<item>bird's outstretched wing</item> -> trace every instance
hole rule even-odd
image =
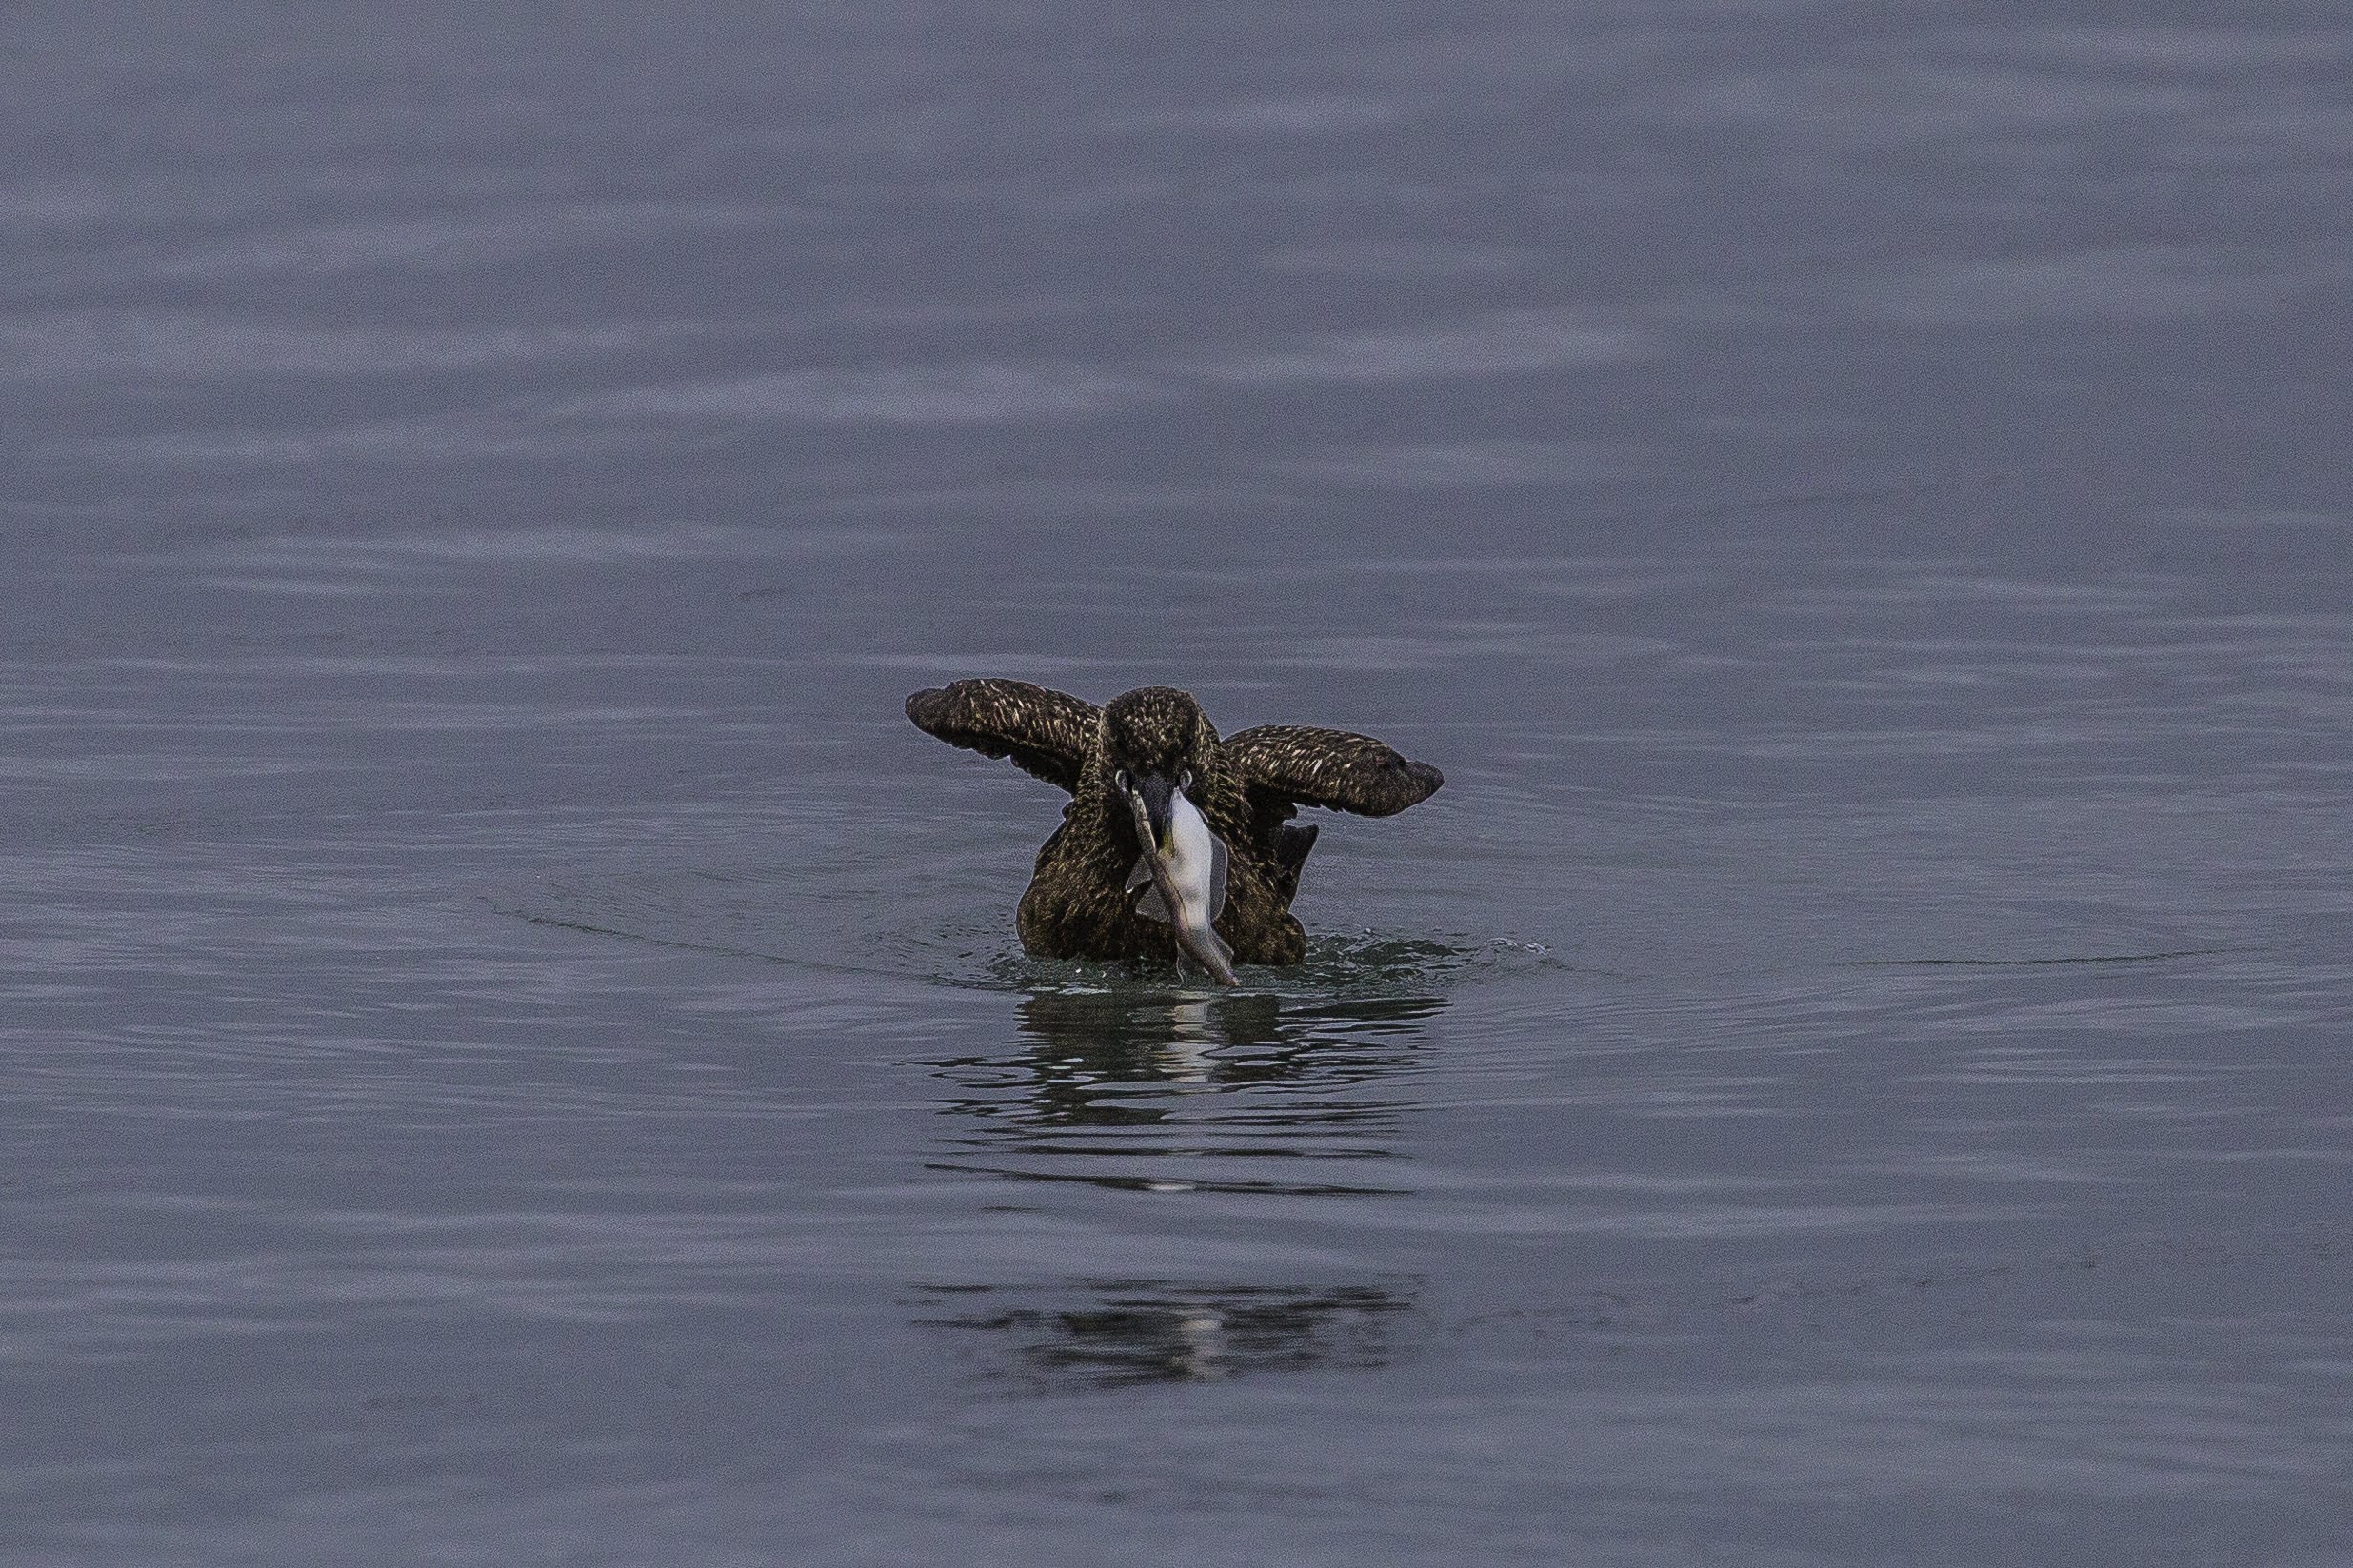
[[[1067,792],[1075,790],[1086,757],[1094,745],[1100,712],[1096,705],[1059,691],[1018,680],[987,678],[957,681],[943,688],[921,690],[906,700],[907,715],[919,728],[951,744],[1012,762],[1023,770]]]
[[[1243,731],[1224,741],[1222,750],[1239,771],[1258,813],[1272,820],[1287,819],[1297,804],[1378,817],[1392,815],[1427,798],[1444,784],[1439,768],[1408,760],[1389,746],[1372,738],[1338,730],[1294,725],[1265,725]]]

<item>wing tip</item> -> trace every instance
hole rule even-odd
[[[939,735],[943,726],[950,723],[953,716],[949,710],[955,697],[955,686],[962,683],[952,683],[949,686],[919,690],[906,698],[904,708],[909,721],[927,733]]]
[[[1401,759],[1397,773],[1402,784],[1392,804],[1382,815],[1393,815],[1426,800],[1443,786],[1445,781],[1442,771],[1429,764]]]

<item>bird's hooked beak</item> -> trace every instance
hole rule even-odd
[[[1165,774],[1156,771],[1131,775],[1122,773],[1123,785],[1131,804],[1138,812],[1137,828],[1144,842],[1139,844],[1140,851],[1166,855],[1173,851],[1172,799],[1178,786]]]

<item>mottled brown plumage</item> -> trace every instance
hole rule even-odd
[[[1175,952],[1169,926],[1137,910],[1128,874],[1143,851],[1128,791],[1133,781],[1155,776],[1183,790],[1227,850],[1226,903],[1213,924],[1240,963],[1288,964],[1305,957],[1305,932],[1288,908],[1318,829],[1291,823],[1301,804],[1386,817],[1426,798],[1444,783],[1438,768],[1406,759],[1377,740],[1343,731],[1290,725],[1257,726],[1222,742],[1195,698],[1172,687],[1139,687],[1098,707],[1059,691],[1013,680],[977,679],[914,694],[905,705],[917,726],[952,744],[1004,759],[1072,794],[1061,825],[1043,847],[1018,914],[1018,934],[1028,952],[1051,958],[1170,958]]]

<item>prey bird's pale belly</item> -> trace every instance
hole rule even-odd
[[[1134,804],[1139,840],[1149,846],[1139,858],[1126,883],[1138,912],[1169,925],[1179,949],[1224,985],[1235,985],[1230,951],[1211,924],[1224,906],[1227,881],[1227,852],[1194,804],[1181,792],[1170,796],[1169,831],[1165,843],[1154,844],[1142,804]]]

